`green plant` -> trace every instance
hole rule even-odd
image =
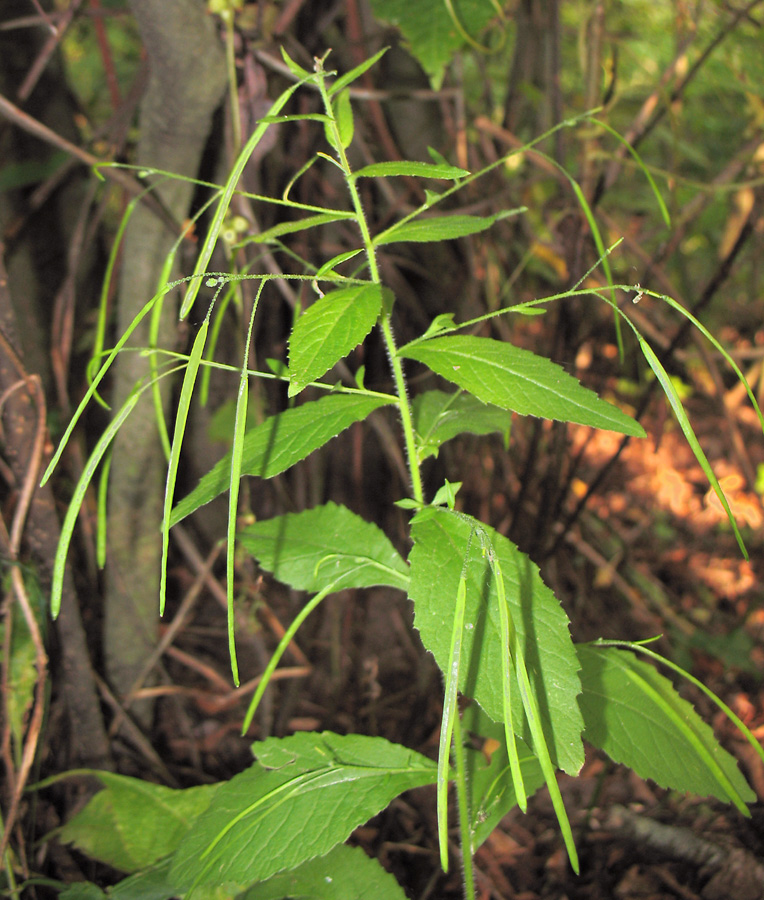
[[[203,285],[215,291],[188,355],[156,367],[156,378],[136,386],[95,447],[71,501],[57,560],[51,607],[56,614],[68,545],[85,490],[138,397],[161,377],[185,370],[168,455],[162,539],[166,563],[170,528],[227,490],[229,494],[227,553],[229,641],[233,678],[238,683],[233,611],[234,551],[238,543],[278,580],[312,596],[285,634],[267,667],[246,715],[246,730],[271,676],[296,629],[327,596],[342,589],[380,586],[406,591],[414,606],[416,629],[446,678],[438,763],[383,738],[315,732],[259,741],[253,747],[256,763],[226,783],[179,791],[107,773],[92,772],[105,788],[59,834],[88,853],[131,875],[108,893],[119,898],[223,895],[401,898],[399,885],[360,850],[341,846],[350,833],[406,789],[436,784],[442,866],[448,868],[448,783],[454,782],[466,896],[475,896],[471,855],[513,805],[526,809],[528,795],[547,785],[572,866],[578,868],[576,849],[555,772],[577,773],[583,762],[583,738],[657,784],[731,801],[743,814],[754,796],[733,760],[670,682],[639,655],[675,668],[643,645],[613,642],[574,645],[566,614],[530,559],[498,532],[457,508],[458,484],[446,482],[428,501],[419,468],[442,444],[465,432],[509,434],[511,412],[643,436],[642,426],[549,360],[508,343],[470,333],[495,316],[537,313],[545,304],[570,296],[596,294],[631,329],[745,549],[721,489],[703,453],[671,381],[656,354],[613,299],[620,284],[601,291],[582,288],[504,308],[462,323],[440,314],[420,337],[398,348],[393,331],[394,295],[381,281],[376,249],[397,242],[440,241],[477,234],[521,209],[484,216],[435,212],[439,206],[489,170],[472,174],[433,154],[433,161],[382,162],[352,170],[346,151],[354,138],[349,86],[376,62],[381,53],[339,78],[325,71],[326,56],[309,73],[283,54],[296,82],[281,95],[245,145],[226,183],[214,194],[215,212],[192,276],[161,287],[100,366],[50,465],[48,478],[75,424],[140,319],[155,312],[170,288],[186,285],[180,317],[189,316]],[[379,528],[333,502],[236,528],[241,476],[272,478],[384,405],[398,409],[412,493],[397,504],[411,512],[411,554],[406,562]],[[214,248],[229,225],[230,204],[245,164],[271,124],[297,120],[321,123],[333,154],[321,152],[297,173],[281,198],[256,197],[290,210],[299,217],[246,240],[278,246],[285,235],[342,220],[353,222],[360,233],[360,245],[317,266],[303,259],[301,275],[207,271]],[[231,451],[176,505],[175,488],[189,410],[203,369],[214,366],[211,351],[218,313],[245,278],[257,284],[240,371]],[[248,366],[254,324],[264,287],[278,277],[309,283],[318,297],[293,323],[288,362],[253,371]],[[424,203],[379,233],[372,234],[360,200],[359,179],[396,177],[427,178]],[[359,370],[353,386],[320,380],[377,327],[390,358],[395,394],[369,390]],[[305,205],[289,199],[290,187],[313,165],[324,163],[339,169],[350,200],[349,210]],[[293,398],[309,387],[320,396],[248,426],[249,382],[254,378],[281,380]],[[411,399],[403,360],[416,361],[455,387],[454,391],[429,390]],[[324,112],[299,115],[280,114],[292,95],[303,86],[319,91]],[[494,739],[500,748],[488,760],[473,748],[467,734]],[[607,253],[582,192],[573,184],[605,262]],[[102,895],[94,885],[68,887],[66,897]],[[668,297],[663,297],[724,352],[705,328]],[[758,749],[758,744],[729,709],[712,697]],[[460,714],[458,694],[475,701]],[[158,605],[165,608],[166,564]],[[639,295],[660,296],[639,287]]]

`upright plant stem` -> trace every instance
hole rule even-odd
[[[418,463],[412,414],[407,392],[405,376],[400,358],[397,354],[397,348],[392,328],[390,312],[383,307],[378,323],[381,329],[391,365],[399,402],[399,408],[406,449],[413,496],[418,503],[424,503],[423,487]],[[342,141],[324,79],[319,78],[319,87],[333,137],[333,142],[348,189],[356,216],[369,266],[371,281],[381,286],[382,282],[376,259],[374,246],[357,187]],[[323,60],[317,60],[316,70],[319,75],[323,75]]]

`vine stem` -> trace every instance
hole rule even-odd
[[[402,363],[398,353],[391,322],[391,311],[384,304],[378,321],[388,354],[399,401],[399,409],[406,450],[413,497],[419,504],[424,504],[424,493],[417,456],[417,448],[412,415]],[[382,282],[376,258],[374,246],[354,176],[345,151],[324,78],[324,58],[315,60],[315,72],[319,75],[318,84],[328,119],[328,126],[331,132],[333,146],[339,158],[339,165],[346,182],[361,235],[372,281],[382,288]]]

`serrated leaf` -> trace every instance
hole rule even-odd
[[[435,242],[456,239],[488,230],[498,220],[522,211],[523,209],[504,211],[492,216],[482,217],[470,215],[454,215],[420,218],[394,225],[374,238],[375,247],[397,242]]]
[[[485,402],[526,415],[576,423],[639,437],[646,436],[642,426],[615,406],[603,400],[551,360],[505,342],[467,335],[456,335],[436,338],[402,348],[398,354],[422,362],[435,372]]]
[[[298,590],[317,591],[333,581],[338,589],[386,585],[404,590],[408,588],[408,566],[382,531],[374,524],[367,522],[344,507],[329,503],[323,506],[254,523],[239,532],[239,542],[258,560],[261,567],[272,573],[275,578]]]
[[[260,761],[221,787],[207,812],[196,821],[175,856],[171,874],[174,882],[184,891],[194,886],[220,882],[251,884],[325,854],[348,837],[354,828],[368,820],[403,791],[434,782],[436,768],[433,762],[408,749],[379,738],[355,735],[342,736],[329,733],[301,733],[282,739],[269,739],[252,747]]]
[[[364,339],[376,322],[382,306],[382,294],[379,284],[368,283],[361,285],[353,285],[327,293],[308,308],[298,319],[289,340],[290,379],[289,397],[296,395],[309,383],[318,379],[339,360],[343,358]]]
[[[503,434],[506,441],[511,425],[511,415],[507,410],[482,402],[470,394],[462,392],[450,393],[439,391],[429,391],[416,397],[413,402],[413,415],[418,447],[418,458],[420,463],[431,456],[436,456],[442,444],[465,432],[481,435],[497,432]]]
[[[576,647],[581,666],[582,693],[579,700],[585,723],[584,738],[608,754],[614,761],[628,765],[641,777],[651,779],[661,786],[702,796],[713,796],[725,802],[733,802],[744,814],[748,814],[744,803],[755,802],[756,797],[744,779],[733,757],[719,745],[710,727],[703,722],[689,703],[680,697],[671,683],[652,666],[636,658],[633,653],[616,647],[585,644]]]
[[[242,462],[242,475],[269,478],[281,473],[319,448],[355,422],[365,419],[372,411],[395,401],[394,397],[387,398],[378,396],[368,397],[355,394],[334,393],[270,417],[245,435]],[[231,459],[230,452],[201,478],[196,488],[176,505],[169,524],[173,525],[227,490],[230,476]]]
[[[455,166],[414,161],[397,161],[393,160],[370,164],[354,172],[354,178],[365,177],[389,177],[400,176],[421,177],[451,180],[457,180],[470,175],[469,171]]]
[[[290,871],[276,875],[237,896],[237,900],[283,900],[287,898],[299,898],[303,900],[336,900],[340,898],[351,898],[355,900],[406,900],[405,894],[393,875],[385,871],[377,860],[367,856],[361,848],[339,845],[324,856],[309,861]]]
[[[62,842],[71,843],[88,856],[125,872],[133,872],[151,865],[161,858],[174,852],[193,822],[209,805],[218,788],[217,784],[178,790],[141,780],[103,771],[90,770],[76,774],[91,774],[105,786],[57,834]]]
[[[584,724],[575,699],[581,688],[577,674],[578,660],[569,634],[568,619],[554,595],[542,580],[537,567],[516,546],[490,528],[465,516],[442,511],[426,510],[436,514],[416,517],[412,523],[413,548],[410,555],[410,595],[415,607],[415,624],[427,649],[431,651],[443,671],[449,664],[450,636],[457,592],[464,563],[467,581],[465,627],[461,648],[460,691],[476,700],[496,723],[503,720],[501,627],[495,583],[479,537],[469,538],[473,525],[481,529],[500,562],[508,606],[525,661],[552,759],[563,770],[574,775],[584,762],[580,735]],[[521,703],[514,703],[512,729],[530,745],[531,740]],[[521,696],[514,665],[511,673],[513,697]]]

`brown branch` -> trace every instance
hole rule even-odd
[[[141,199],[167,226],[173,234],[179,233],[181,227],[154,192],[148,192],[144,184],[121,169],[108,165],[109,160],[100,159],[69,141],[28,114],[0,94],[0,114],[31,135],[67,153],[75,159],[89,167],[100,167],[98,171],[127,190],[132,195],[138,195]]]
[[[22,536],[39,475],[46,432],[45,401],[39,376],[26,376],[4,393],[3,404],[18,387],[26,387],[31,403],[37,408],[37,419],[33,443],[13,517],[10,534],[3,533],[4,549],[11,564],[11,582],[15,599],[20,608],[31,637],[35,652],[36,677],[32,713],[24,739],[20,766],[14,777],[10,805],[5,817],[4,829],[0,843],[0,857],[4,854],[18,814],[20,801],[37,752],[45,708],[48,659],[42,635],[28,596],[21,569],[18,565]],[[21,363],[4,335],[0,330],[0,347],[5,357],[20,369]],[[10,729],[9,715],[4,707],[4,727]],[[6,617],[6,628],[10,631],[12,618],[10,614]],[[5,682],[2,693],[5,702],[9,685]],[[3,746],[10,745],[3,735]]]

